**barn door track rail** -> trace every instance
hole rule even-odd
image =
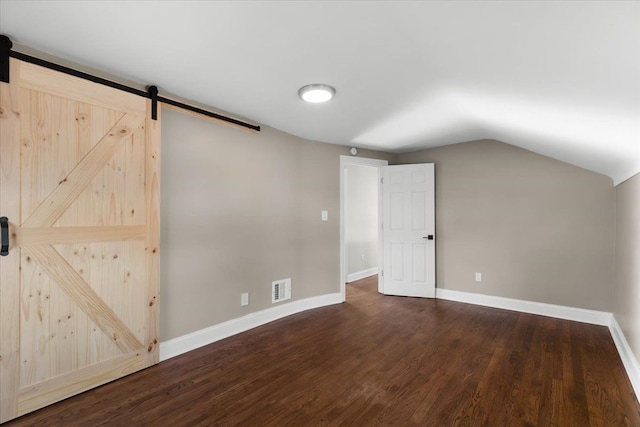
[[[238,126],[246,128],[253,131],[260,132],[260,126],[249,123],[175,100],[159,96],[157,86],[148,86],[146,91],[138,89],[90,74],[77,70],[36,57],[12,50],[13,44],[9,37],[0,34],[0,82],[10,83],[10,76],[9,59],[10,57],[70,75],[94,82],[143,97],[151,99],[152,103],[152,119],[157,120],[157,103],[160,102]]]

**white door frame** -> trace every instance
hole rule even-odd
[[[380,167],[389,165],[387,160],[364,158],[340,155],[340,160],[340,291],[343,303],[346,299],[346,295],[347,263],[347,252],[345,248],[346,242],[346,218],[347,196],[347,179],[345,171],[346,166],[351,165],[370,166],[378,168],[378,178],[377,182],[378,188],[378,199],[379,215],[381,215],[381,195],[380,172]],[[382,243],[380,232],[379,234],[379,248]]]

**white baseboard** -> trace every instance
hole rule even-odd
[[[609,327],[610,332],[636,395],[640,398],[640,364],[630,347],[623,332],[612,313],[528,301],[436,288],[436,298],[552,317],[605,326]],[[273,307],[225,322],[160,343],[160,360],[163,361],[195,349],[281,318],[307,310],[344,302],[341,293],[334,293],[291,302]]]
[[[361,272],[352,273],[347,275],[347,283],[348,283],[368,277],[374,275],[378,274],[378,267],[374,267],[367,270],[359,271]]]
[[[160,362],[195,349],[262,325],[290,315],[311,309],[336,304],[343,302],[341,293],[334,293],[290,302],[256,312],[187,334],[161,343],[160,348]]]
[[[436,288],[436,298],[473,304],[539,315],[605,326],[610,326],[612,317],[612,313],[551,304],[527,301],[501,297]]]
[[[608,327],[627,374],[637,397],[640,398],[640,364],[630,347],[613,313],[564,306],[514,299],[436,288],[436,298],[491,307],[575,321],[599,325]]]
[[[609,327],[613,339],[626,371],[636,395],[637,398],[640,399],[640,364],[637,357],[634,354],[629,345],[623,332],[614,316],[613,315]]]

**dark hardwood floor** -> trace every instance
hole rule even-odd
[[[640,426],[640,407],[606,327],[440,300],[380,296],[376,291],[376,281],[374,277],[348,285],[348,299],[344,304],[303,312],[171,359],[153,367],[56,404],[2,426],[113,426],[193,426],[197,425],[244,426],[393,425],[408,426]]]

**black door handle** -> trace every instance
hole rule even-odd
[[[434,240],[434,236],[432,235],[427,235],[429,236],[424,236],[423,239],[432,240]]]
[[[9,234],[8,217],[0,217],[1,241],[0,256],[7,256],[9,253]]]

